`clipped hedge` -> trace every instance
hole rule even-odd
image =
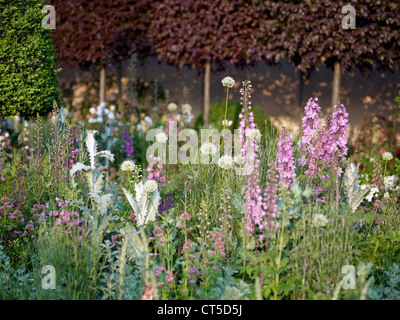
[[[45,2],[38,0],[0,0],[0,118],[7,118],[14,115],[29,116],[39,114],[43,115],[52,109],[54,100],[60,105],[60,93],[58,89],[59,84],[55,62],[54,50],[49,30],[42,27],[42,19],[46,16],[42,11]]]

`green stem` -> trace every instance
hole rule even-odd
[[[225,110],[224,125],[223,132],[222,149],[223,152],[224,148],[224,143],[225,133],[226,125],[227,119],[226,121],[227,115],[228,98],[229,96],[229,87],[227,87],[226,103]]]
[[[274,300],[277,300],[278,290],[277,288],[279,283],[280,273],[281,261],[281,257],[283,249],[283,242],[284,230],[285,222],[285,218],[284,216],[282,223],[282,227],[280,231],[279,244],[279,251],[278,255],[275,260],[277,268],[276,267],[275,282],[275,286],[276,290],[274,294]]]
[[[383,184],[384,184],[384,180],[386,175],[387,163],[388,162],[386,159],[385,163],[384,176],[383,180]]]

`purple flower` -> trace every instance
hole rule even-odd
[[[248,176],[247,183],[247,189],[245,193],[246,209],[246,229],[250,232],[256,232],[256,225],[261,226],[265,213],[262,207],[262,202],[261,189],[259,185],[259,171],[258,146],[256,138],[250,134],[245,134],[255,128],[254,115],[251,109],[251,90],[252,86],[250,81],[246,81],[240,91],[241,95],[241,105],[243,105],[242,111],[239,117],[241,119],[239,127],[239,131],[242,144],[242,157],[244,160],[244,164],[245,168],[251,165],[253,166],[252,171]]]
[[[303,118],[303,134],[300,146],[300,150],[307,155],[302,157],[300,161],[301,165],[305,167],[305,173],[309,178],[311,183],[309,183],[316,191],[316,195],[324,191],[321,185],[321,179],[325,180],[329,178],[332,171],[335,176],[340,176],[342,172],[342,165],[348,150],[347,146],[348,136],[348,114],[343,104],[339,103],[334,106],[335,112],[331,115],[326,116],[323,127],[320,129],[318,121],[319,120],[318,113],[321,109],[317,102],[317,98],[311,98],[307,103],[305,110],[305,115]]]
[[[123,144],[126,155],[132,159],[134,158],[134,147],[132,139],[130,137],[126,131],[123,131],[123,138],[124,144]]]

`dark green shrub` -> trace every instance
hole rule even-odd
[[[60,94],[58,90],[59,83],[57,79],[54,52],[49,29],[44,29],[41,24],[45,14],[41,11],[44,5],[43,1],[33,0],[0,0],[0,119],[16,115],[29,116],[38,114],[44,114],[52,109],[54,100],[60,104]]]

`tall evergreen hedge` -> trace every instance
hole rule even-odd
[[[7,118],[14,115],[28,116],[46,113],[52,109],[54,100],[60,104],[60,94],[58,88],[59,84],[55,62],[54,50],[50,34],[51,30],[42,28],[42,21],[45,15],[42,11],[44,4],[43,0],[0,0],[0,118]]]

